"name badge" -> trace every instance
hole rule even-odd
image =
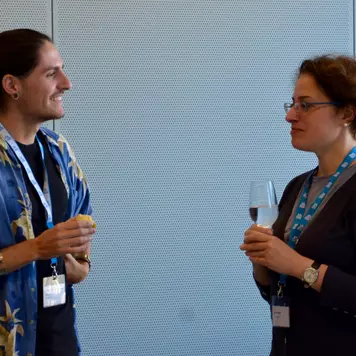
[[[43,307],[46,308],[55,306],[65,304],[66,300],[66,293],[65,274],[56,276],[52,276],[43,278]]]
[[[289,302],[289,298],[283,297],[278,297],[274,296],[272,299],[272,321],[273,327],[278,327],[289,328],[290,326],[290,315]]]

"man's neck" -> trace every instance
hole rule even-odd
[[[16,141],[26,145],[34,143],[36,135],[40,127],[41,124],[35,123],[16,113],[12,114],[7,113],[0,115],[0,122],[6,129],[13,138]]]

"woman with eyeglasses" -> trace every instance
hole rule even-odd
[[[314,152],[318,160],[318,167],[295,178],[287,185],[279,205],[279,216],[272,229],[254,225],[244,233],[244,243],[240,246],[253,264],[255,281],[264,299],[270,304],[273,328],[271,356],[317,356],[354,355],[356,335],[356,119],[356,59],[345,56],[322,56],[303,61],[299,68],[292,101],[284,106],[286,113],[286,120],[291,126],[291,138],[293,147],[303,151]]]

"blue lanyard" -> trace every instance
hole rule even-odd
[[[288,244],[292,249],[295,249],[301,234],[304,229],[312,218],[330,190],[334,185],[337,180],[346,168],[350,166],[350,164],[356,160],[356,147],[354,147],[346,156],[334,174],[330,177],[328,182],[321,192],[313,202],[307,212],[305,212],[309,193],[313,177],[317,171],[314,171],[309,175],[304,184],[303,190],[298,204],[289,237]],[[280,274],[279,287],[282,288],[286,285],[287,275]]]
[[[9,145],[12,149],[17,157],[24,168],[29,179],[39,196],[42,204],[45,209],[46,213],[46,218],[47,228],[50,229],[54,227],[53,222],[52,208],[50,192],[49,187],[49,182],[47,170],[45,163],[44,149],[42,144],[36,135],[36,139],[39,145],[44,169],[44,186],[43,191],[40,187],[26,159],[23,155],[20,149],[15,141],[2,124],[0,122],[0,134]],[[51,265],[55,266],[57,263],[57,258],[51,258]]]

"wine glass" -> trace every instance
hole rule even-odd
[[[276,195],[274,185],[272,181],[253,181],[250,186],[249,209],[251,219],[259,226],[271,228],[273,224],[276,220],[278,216],[278,208]]]

